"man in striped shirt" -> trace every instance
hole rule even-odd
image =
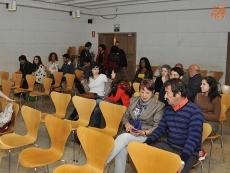
[[[154,144],[154,148],[155,147],[175,153],[180,156],[182,160],[180,170],[179,168],[178,173],[188,173],[193,165],[195,164],[198,158],[199,152],[201,149],[201,142],[203,126],[203,116],[201,111],[199,107],[195,104],[188,100],[186,96],[186,87],[184,83],[179,79],[170,79],[164,83],[165,90],[166,92],[165,96],[170,106],[166,107],[165,111],[161,120],[158,126],[148,137],[144,143],[151,144],[157,141],[157,139],[167,132],[168,132],[168,137],[163,141],[159,143]]]

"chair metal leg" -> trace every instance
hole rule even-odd
[[[221,136],[220,137],[221,143],[222,155],[223,161],[225,164],[225,159],[224,150],[223,137],[223,122],[221,122]]]
[[[109,164],[108,167],[107,173],[109,173],[110,168],[111,164],[111,163],[111,162],[107,164]]]
[[[76,162],[78,162],[79,156],[80,156],[80,152],[82,147],[82,145],[80,144],[78,153]]]
[[[201,172],[204,173],[203,170],[203,165],[202,161],[200,161],[201,165]]]
[[[41,101],[43,109],[44,108],[43,101],[43,96],[41,96]]]
[[[11,161],[11,150],[8,150],[8,172],[10,173]]]
[[[49,173],[49,168],[47,164],[47,173]]]
[[[210,151],[209,164],[208,173],[210,172],[211,161],[212,149],[213,144],[213,140],[211,138],[211,144]]]
[[[37,172],[37,168],[35,167],[34,169],[35,173]]]
[[[75,142],[74,137],[75,135],[75,131],[73,129],[72,133],[72,137],[73,147],[73,162],[75,162],[76,161],[75,156]]]
[[[17,165],[16,169],[16,173],[18,173],[19,169],[19,159]]]
[[[39,108],[38,107],[37,103],[38,101],[38,97],[36,95],[35,99],[36,97],[35,105],[35,109]]]
[[[20,102],[20,106],[19,104],[21,110],[22,105],[21,102],[22,97],[22,93],[20,93],[20,100],[19,98]]]

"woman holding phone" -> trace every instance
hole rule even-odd
[[[127,153],[127,145],[131,142],[135,141],[140,142],[144,142],[149,134],[151,134],[153,130],[157,127],[160,120],[163,114],[164,108],[164,104],[153,97],[154,95],[154,82],[148,79],[144,79],[140,84],[140,88],[139,89],[140,93],[140,97],[132,97],[129,105],[122,119],[122,124],[126,132],[117,137],[115,141],[115,146],[113,150],[108,158],[106,163],[109,163],[115,157],[115,168],[114,173],[125,173]]]

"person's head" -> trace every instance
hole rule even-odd
[[[181,63],[177,63],[175,66],[175,67],[179,67],[179,68],[183,69],[183,65]]]
[[[174,79],[176,78],[168,80],[164,83],[165,91],[165,96],[164,96],[167,101],[169,105],[174,106],[178,105],[184,98],[186,98],[187,89],[186,88],[186,84],[179,79]]]
[[[214,77],[210,76],[207,76],[203,78],[201,84],[201,92],[209,97],[210,101],[211,101],[217,97],[217,96],[220,97],[220,95],[218,91],[217,83]]]
[[[90,50],[92,45],[92,43],[91,42],[87,42],[85,45],[85,49],[88,50]]]
[[[170,74],[170,79],[176,78],[181,79],[183,79],[184,72],[183,69],[182,69],[178,67],[175,67],[171,69]]]
[[[110,50],[110,53],[118,53],[119,49],[118,46],[112,46]]]
[[[58,56],[55,52],[51,52],[49,55],[48,59],[49,63],[51,61],[58,61]]]
[[[123,68],[119,67],[115,67],[112,71],[111,75],[111,79],[115,82],[123,81],[127,81],[127,78],[124,72]]]
[[[168,65],[166,64],[162,66],[161,69],[161,76],[164,77],[168,77],[169,78],[171,67]]]
[[[151,70],[151,66],[149,61],[148,58],[144,57],[142,57],[139,62],[139,69],[146,68],[147,70]]]
[[[69,54],[65,54],[61,56],[63,56],[63,62],[66,63],[70,61],[70,57]]]
[[[149,79],[145,79],[143,80],[142,80],[139,87],[140,95],[141,98],[143,102],[148,102],[154,95],[155,86],[153,81]]]
[[[99,50],[102,51],[106,50],[106,46],[104,44],[100,44],[99,46]]]
[[[42,62],[41,57],[37,55],[37,56],[34,57],[33,62],[34,65],[39,66],[41,63],[42,65]]]
[[[96,76],[100,74],[101,73],[99,64],[95,62],[93,63],[92,63],[90,67],[91,75],[92,76]]]
[[[189,66],[188,70],[188,74],[191,79],[194,75],[201,73],[200,72],[200,68],[197,64],[193,64]]]
[[[27,59],[25,55],[21,55],[21,57],[20,55],[18,59],[20,63],[21,64],[25,64],[27,61]]]
[[[119,47],[120,46],[120,42],[118,41],[116,41],[115,44],[115,46]]]
[[[90,67],[91,62],[89,58],[88,57],[84,57],[86,58],[83,58],[83,62],[85,67]]]

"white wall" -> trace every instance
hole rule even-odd
[[[121,13],[137,12],[136,14],[124,15],[118,15],[118,17],[112,20],[107,20],[100,17],[96,17],[96,24],[87,26],[88,30],[96,30],[96,32],[113,32],[114,24],[120,24],[120,32],[137,32],[137,56],[136,63],[138,63],[140,58],[144,56],[150,59],[151,65],[161,65],[166,63],[172,66],[179,62],[183,63],[184,68],[188,68],[190,64],[197,63],[201,69],[225,71],[227,50],[227,33],[230,32],[230,9],[226,9],[226,19],[213,19],[210,17],[211,9],[203,10],[192,10],[150,13],[137,13],[139,12],[154,11],[159,11],[163,10],[165,11],[182,9],[205,8],[211,8],[219,4],[221,5],[230,6],[230,1],[206,0],[191,0],[191,1],[162,3],[134,6],[130,6],[118,7],[118,14]],[[104,8],[97,12],[101,14],[115,14],[115,8]],[[93,45],[97,45],[97,39],[91,39]],[[221,79],[221,83],[223,84],[225,80],[225,75]],[[113,17],[113,15],[105,17]]]
[[[201,69],[225,71],[227,50],[227,34],[230,30],[230,11],[228,7],[226,10],[226,19],[211,19],[210,16],[212,6],[220,4],[230,7],[230,0],[189,0],[185,1],[177,1],[165,3],[154,3],[145,5],[131,6],[123,6],[117,8],[118,17],[109,21],[98,16],[81,15],[81,19],[72,19],[67,12],[40,9],[18,6],[17,12],[8,12],[4,4],[0,4],[0,70],[5,70],[13,72],[18,68],[18,57],[24,53],[31,62],[35,55],[40,55],[45,65],[47,62],[47,58],[50,52],[55,51],[58,55],[62,63],[62,54],[64,54],[69,46],[78,46],[83,45],[88,41],[93,42],[92,51],[97,52],[98,41],[97,32],[113,32],[114,28],[114,24],[120,24],[120,32],[137,32],[137,64],[141,57],[145,56],[149,58],[152,65],[161,65],[166,63],[173,66],[178,62],[183,63],[184,68],[188,68],[190,64],[196,63],[200,65]],[[103,15],[116,13],[116,8],[104,8],[96,10],[91,10],[81,9],[84,12],[99,14]],[[155,11],[164,11],[184,9],[196,9],[194,8],[211,8],[205,10],[193,10],[162,12]],[[97,20],[95,24],[88,24],[87,19],[93,17]],[[96,30],[96,37],[92,39],[91,32]],[[24,2],[32,3],[31,1],[23,0],[19,1]],[[137,13],[135,14],[123,15],[123,13]],[[224,75],[221,79],[221,83],[224,83]],[[39,4],[45,4],[41,2],[32,2]],[[113,15],[105,17],[115,17]]]

